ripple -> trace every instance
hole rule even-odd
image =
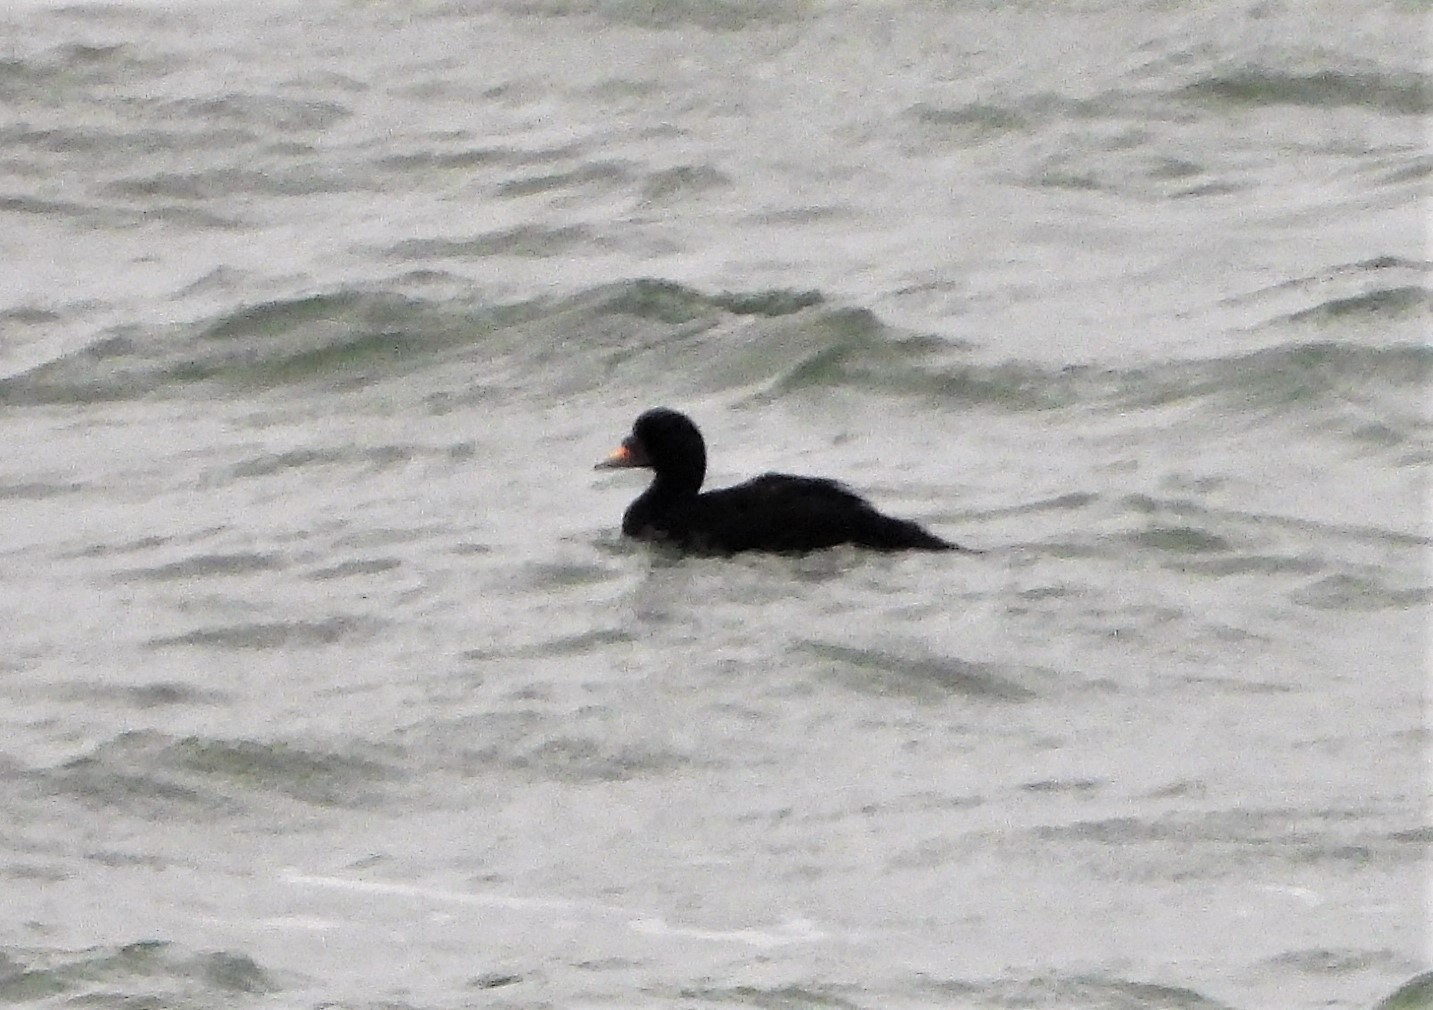
[[[1030,671],[996,663],[972,662],[950,657],[906,654],[880,649],[854,647],[827,642],[809,640],[797,646],[800,650],[828,664],[825,672],[860,690],[880,694],[893,693],[930,698],[954,695],[983,700],[1014,702],[1030,700],[1037,692],[1019,682],[1018,676],[1028,676]]]
[[[1387,609],[1407,609],[1424,607],[1433,597],[1433,591],[1426,587],[1395,589],[1374,578],[1346,573],[1339,573],[1320,578],[1291,594],[1294,601],[1312,609],[1353,612],[1371,611]]]
[[[198,629],[179,635],[153,638],[144,643],[151,648],[188,647],[192,646],[230,650],[259,650],[329,646],[350,638],[366,636],[375,632],[382,622],[367,617],[335,616],[328,619],[247,623]]]
[[[327,580],[380,574],[402,567],[403,562],[395,558],[378,558],[376,559],[356,559],[317,569],[306,573],[307,578],[315,580]]]
[[[482,258],[502,255],[538,258],[562,254],[575,248],[591,247],[598,240],[589,228],[581,226],[567,226],[555,228],[523,225],[466,239],[429,238],[404,240],[389,247],[385,254],[398,259],[413,260],[440,258]]]
[[[566,189],[591,186],[597,184],[608,186],[622,185],[630,181],[632,173],[628,165],[620,162],[592,162],[569,170],[507,181],[498,187],[499,196],[516,197],[528,196]]]
[[[236,576],[283,569],[287,564],[276,555],[253,552],[238,552],[227,554],[202,554],[157,566],[129,569],[117,574],[116,578],[122,581],[159,581],[182,580],[209,577]]]
[[[1155,526],[1129,536],[1128,540],[1137,547],[1181,555],[1225,552],[1232,549],[1232,545],[1226,538],[1194,527],[1184,526]]]
[[[1305,74],[1292,74],[1256,67],[1243,69],[1209,77],[1185,88],[1185,95],[1233,105],[1296,105],[1320,107],[1365,106],[1401,115],[1423,115],[1430,109],[1429,86],[1423,75],[1366,73],[1323,70]]]
[[[157,682],[134,685],[119,685],[91,681],[56,686],[52,692],[54,696],[78,703],[91,703],[102,699],[139,709],[149,709],[188,705],[228,705],[234,700],[233,694],[176,682]]]

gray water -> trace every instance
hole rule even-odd
[[[1307,1008],[1433,1005],[1427,915],[1428,414],[1430,279],[1423,204],[1430,168],[1424,2],[1084,3],[546,0],[500,3],[26,3],[0,13],[0,717],[0,1002],[51,1007]],[[672,558],[622,541],[617,523],[641,476],[592,472],[641,409],[660,403],[689,411],[707,433],[715,485],[771,469],[834,476],[983,555]]]

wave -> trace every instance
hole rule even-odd
[[[260,387],[284,386],[315,379],[342,380],[347,373],[386,356],[420,357],[424,349],[455,337],[453,314],[404,296],[382,292],[342,291],[247,305],[217,318],[191,325],[144,330],[126,325],[103,334],[85,347],[0,380],[0,403],[79,403],[143,397],[159,393],[179,393],[192,386],[213,381]]]
[[[156,56],[131,44],[95,45],[74,43],[56,46],[44,51],[0,59],[0,99],[16,102],[31,100],[48,104],[63,96],[87,97],[92,88],[138,77],[158,77],[175,69],[177,61],[171,56]]]
[[[1333,299],[1311,308],[1290,314],[1286,319],[1291,322],[1303,322],[1307,321],[1337,323],[1352,317],[1421,315],[1433,311],[1433,292],[1418,286],[1404,286],[1373,291],[1347,297]]]
[[[1336,327],[1363,324],[1412,324],[1420,334],[1433,315],[1433,263],[1386,255],[1332,266],[1311,275],[1289,278],[1228,299],[1223,304],[1232,307],[1252,307],[1270,314],[1259,324],[1264,327],[1325,326]]]
[[[268,137],[278,132],[291,140],[295,134],[320,134],[351,117],[354,113],[346,103],[320,98],[299,98],[251,92],[234,92],[220,96],[169,100],[155,105],[153,111],[163,122],[190,121],[209,130],[222,123],[229,128],[249,131],[261,137]],[[327,78],[328,90],[351,91],[359,87],[354,81]]]
[[[124,178],[101,187],[100,192],[106,196],[147,201],[158,199],[186,201],[218,201],[228,197],[249,195],[270,196],[307,196],[348,191],[379,191],[378,183],[349,178],[337,173],[323,173],[312,168],[259,170],[233,166],[177,172],[164,171]],[[146,204],[146,212],[153,214],[153,208]]]
[[[396,768],[382,757],[369,754],[334,752],[289,743],[192,737],[176,738],[156,731],[132,731],[100,744],[89,754],[55,767],[29,773],[46,795],[60,794],[89,805],[143,817],[207,819],[244,812],[249,806],[271,806],[278,798],[318,807],[369,807],[378,802],[387,786],[399,777]]]
[[[148,329],[125,325],[102,333],[86,346],[0,379],[0,404],[81,403],[183,394],[195,387],[217,382],[259,390],[310,384],[364,385],[430,365],[454,350],[483,356],[487,371],[499,371],[526,386],[538,371],[566,361],[572,373],[588,372],[588,386],[599,382],[594,366],[642,354],[643,345],[674,347],[732,316],[770,317],[793,313],[822,300],[816,293],[777,291],[707,296],[672,283],[642,280],[599,287],[564,299],[495,306],[448,298],[426,299],[381,289],[348,289],[244,305],[217,317],[186,325]]]
[[[868,310],[834,304],[818,291],[785,290],[709,293],[661,280],[637,280],[605,285],[562,298],[496,306],[444,295],[428,298],[386,290],[345,290],[253,304],[196,324],[151,330],[127,327],[101,335],[85,348],[0,379],[0,405],[50,404],[203,394],[216,384],[259,392],[278,389],[337,394],[437,369],[432,386],[473,388],[475,375],[484,393],[551,399],[632,389],[672,399],[724,395],[749,403],[844,394],[923,398],[939,409],[1014,412],[1062,410],[1135,411],[1194,405],[1227,417],[1298,416],[1372,446],[1396,446],[1417,438],[1425,432],[1423,392],[1433,377],[1433,349],[1422,342],[1372,346],[1350,339],[1363,333],[1354,320],[1425,315],[1431,298],[1426,288],[1401,285],[1350,295],[1338,294],[1276,317],[1274,325],[1317,323],[1311,339],[1295,339],[1247,353],[1126,367],[982,361],[963,343],[889,326]]]
[[[1372,1010],[1422,1010],[1433,1005],[1433,972],[1425,972],[1410,979],[1387,997],[1379,1001]]]
[[[0,984],[0,1001],[29,1004],[36,999],[62,1000],[71,1005],[125,1005],[131,1002],[172,1006],[199,1006],[274,993],[282,988],[276,978],[246,954],[228,951],[193,951],[175,943],[159,940],[143,940],[114,946],[101,946],[72,951],[53,949],[43,951],[9,947],[0,952],[0,962],[5,968]]]
[[[659,30],[678,30],[699,28],[716,31],[735,31],[793,22],[810,16],[809,5],[803,0],[691,0],[678,4],[652,3],[648,0],[508,0],[502,6],[511,13],[522,15],[596,17],[610,23]]]
[[[1211,142],[1211,137],[1227,135],[1229,114],[1264,113],[1263,141],[1270,151],[1286,150],[1352,160],[1361,170],[1349,183],[1373,192],[1414,185],[1429,174],[1428,159],[1413,126],[1433,108],[1433,78],[1417,71],[1377,66],[1302,66],[1296,53],[1283,54],[1292,66],[1210,63],[1207,54],[1172,50],[1135,74],[1109,78],[1101,88],[1081,77],[1037,87],[996,88],[965,102],[943,95],[921,97],[903,107],[894,126],[910,149],[935,154],[959,149],[998,178],[1031,188],[1096,192],[1143,201],[1219,198],[1263,188],[1271,162],[1258,167],[1238,144]],[[1353,150],[1341,145],[1345,131],[1330,126],[1310,131],[1310,123],[1348,115],[1350,110],[1366,113],[1379,124]],[[1410,207],[1420,194],[1407,192]]]
[[[1185,87],[1184,95],[1225,105],[1290,105],[1319,107],[1362,106],[1389,113],[1420,116],[1433,109],[1433,89],[1422,74],[1372,71],[1345,71],[1325,69],[1304,73],[1292,73],[1264,67],[1248,66],[1214,73]]]
[[[913,1004],[936,1006],[978,1006],[1023,1007],[1033,1010],[1104,1010],[1115,1007],[1140,1007],[1149,1010],[1231,1010],[1229,1005],[1187,987],[1140,981],[1102,972],[1076,974],[1053,972],[1026,974],[1012,971],[1000,978],[950,977],[937,974],[919,974],[908,984]],[[710,986],[691,989],[685,995],[700,1000],[702,1005],[740,1005],[844,1008],[871,1005],[866,990],[847,982],[814,982],[776,987],[740,986]]]
[[[1424,74],[1396,71],[1345,72],[1330,69],[1301,73],[1251,65],[1233,68],[1209,67],[1187,71],[1159,86],[1118,87],[1087,97],[1043,90],[953,104],[920,100],[906,108],[902,117],[912,130],[929,138],[967,144],[995,140],[1009,134],[1028,134],[1043,126],[1094,120],[1166,119],[1187,120],[1190,106],[1303,106],[1328,109],[1360,105],[1390,114],[1421,116],[1433,110],[1433,84]]]

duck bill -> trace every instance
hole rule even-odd
[[[596,464],[594,469],[609,469],[641,467],[647,465],[645,458],[629,441],[625,441],[611,454],[602,461]]]

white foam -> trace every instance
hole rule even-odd
[[[767,948],[826,940],[829,935],[807,919],[793,918],[777,926],[762,928],[746,927],[728,930],[711,929],[669,923],[664,918],[621,907],[544,897],[524,897],[486,892],[461,891],[393,881],[376,881],[302,873],[291,869],[281,875],[281,881],[296,886],[340,890],[363,894],[416,899],[424,901],[537,913],[559,913],[565,918],[589,918],[620,919],[629,930],[648,936],[737,944]],[[293,922],[307,921],[299,917],[290,917]]]
[[[819,941],[826,938],[827,934],[819,930],[809,920],[801,919],[790,920],[773,929],[759,929],[745,928],[734,930],[713,930],[671,925],[659,918],[640,918],[629,921],[628,927],[642,934],[722,942],[734,942],[756,947],[776,947],[795,943]]]

